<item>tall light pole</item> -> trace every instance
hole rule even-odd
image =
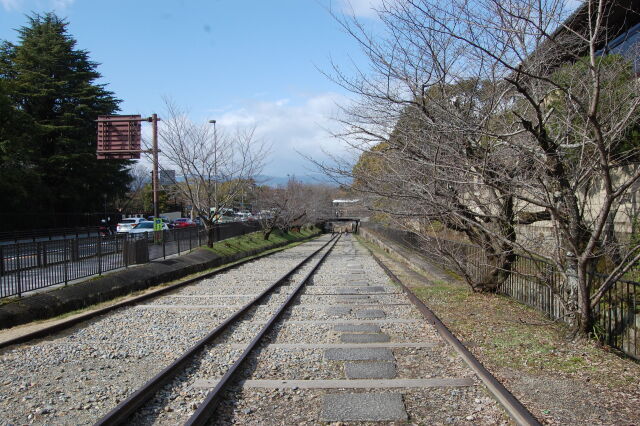
[[[216,216],[220,214],[219,210],[217,192],[217,177],[218,179],[217,172],[217,140],[216,119],[212,120],[209,120],[209,123],[213,124],[214,130],[214,198],[215,206],[216,212],[215,210]]]

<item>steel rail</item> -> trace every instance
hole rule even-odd
[[[427,321],[436,328],[441,337],[451,345],[487,387],[494,398],[498,401],[513,420],[519,425],[536,426],[541,425],[532,413],[500,382],[496,379],[468,349],[464,346],[438,317],[435,313],[428,308],[372,251],[367,247],[368,251],[391,279],[397,283]]]
[[[34,339],[47,336],[66,329],[82,322],[110,312],[119,308],[132,305],[191,284],[198,281],[235,268],[256,260],[287,250],[287,246],[274,248],[267,253],[263,253],[233,262],[217,268],[212,271],[204,273],[168,286],[157,289],[141,295],[132,297],[126,300],[70,318],[58,323],[4,341],[0,341],[0,349],[16,344],[27,342]]]
[[[226,319],[207,335],[201,339],[178,358],[148,381],[141,387],[102,417],[95,425],[119,425],[125,423],[138,409],[158,392],[160,388],[176,376],[189,363],[190,359],[204,348],[207,344],[220,335],[241,316],[257,304],[296,272],[313,257],[333,241],[338,239],[334,235],[332,238],[300,262],[262,292]]]
[[[236,362],[232,365],[218,382],[214,389],[208,393],[204,401],[200,404],[195,412],[184,425],[191,426],[204,425],[208,423],[216,409],[222,393],[226,386],[237,372],[239,368],[260,341],[278,319],[308,281],[328,256],[340,239],[341,233],[333,244],[299,283],[289,295],[274,314],[247,346]]]

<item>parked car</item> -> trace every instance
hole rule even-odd
[[[164,224],[166,224],[171,230],[173,227],[173,225],[171,220],[165,217],[161,216],[160,217],[160,218]],[[153,221],[154,219],[154,217],[153,216],[149,216],[147,220],[149,221]]]
[[[135,228],[137,225],[146,220],[143,218],[124,218],[126,219],[122,219],[117,225],[116,228],[116,232],[119,233],[126,233]]]
[[[152,221],[142,221],[135,226],[135,228],[129,230],[128,233],[131,234],[138,234],[148,232],[154,232],[154,222]],[[169,230],[168,224],[164,223],[162,225],[162,230]]]
[[[219,223],[224,223],[235,222],[236,218],[235,211],[230,208],[226,208],[222,207],[217,211],[214,209],[211,210],[211,217],[214,222]]]
[[[243,210],[245,211],[240,211],[236,213],[236,218],[240,221],[246,221],[251,217],[251,213],[249,211]]]
[[[190,219],[188,218],[178,218],[173,221],[173,225],[174,229],[178,229],[192,227],[198,226]]]

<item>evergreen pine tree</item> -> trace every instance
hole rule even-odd
[[[18,167],[29,171],[22,186],[29,191],[28,202],[16,208],[24,213],[54,214],[99,212],[103,210],[105,197],[112,199],[124,193],[129,182],[128,161],[96,160],[96,120],[99,115],[112,114],[118,110],[119,100],[101,84],[95,82],[101,77],[96,69],[98,64],[90,60],[88,52],[76,48],[76,41],[67,31],[67,23],[52,13],[42,15],[36,14],[29,18],[29,24],[18,30],[20,40],[15,44],[4,42],[0,48],[0,80],[5,88],[13,115],[29,122],[29,126],[20,126],[2,141],[6,158],[12,157],[22,159],[13,165],[5,161],[6,169]],[[0,144],[0,162],[3,151]]]

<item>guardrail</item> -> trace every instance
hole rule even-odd
[[[0,298],[12,296],[21,296],[27,292],[59,284],[67,284],[71,281],[146,262],[189,251],[207,242],[207,231],[202,228],[188,228],[138,234],[120,234],[105,236],[98,235],[81,238],[34,241],[0,245]],[[256,223],[231,223],[217,225],[214,229],[214,240],[218,241],[256,231],[260,229],[260,225]]]
[[[568,322],[569,318],[565,303],[570,290],[563,275],[552,265],[542,260],[517,254],[517,259],[504,283],[499,287],[498,292],[543,312],[553,320]],[[640,359],[640,283],[626,280],[618,280],[607,292],[596,307],[596,323],[593,332],[599,340],[623,352],[633,358]],[[455,254],[456,260],[475,278],[481,276],[484,268],[488,268],[486,255],[480,247],[455,241],[438,239],[437,243],[441,248]],[[429,253],[421,248],[427,241],[411,232],[394,229],[371,223],[362,223],[361,227],[396,243],[414,250],[435,261],[442,264],[442,259],[435,258]],[[597,289],[606,277],[600,274],[589,274],[592,289]]]

